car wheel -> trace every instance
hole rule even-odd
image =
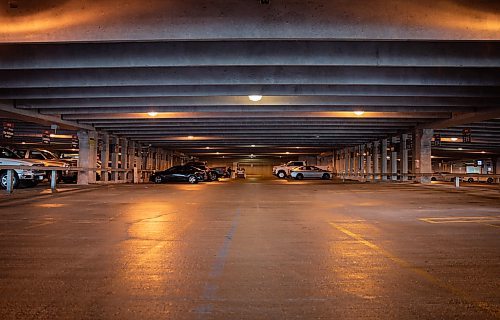
[[[279,171],[277,175],[278,175],[278,178],[282,179],[286,178],[286,173],[283,171]]]
[[[472,178],[468,178],[467,182],[468,181],[470,183],[474,182],[474,179]]]
[[[7,189],[7,172],[3,172],[0,176],[0,184],[3,189]],[[14,172],[13,177],[13,187],[16,188],[19,186],[19,180],[18,176],[16,172]]]
[[[325,180],[329,180],[330,179],[330,175],[328,173],[324,173],[326,174],[323,174],[322,179]]]
[[[190,176],[188,177],[188,181],[190,184],[194,184],[198,183],[198,181],[196,177],[194,176]]]
[[[162,176],[155,176],[154,181],[154,183],[159,184],[163,182],[162,178],[160,177]]]
[[[433,178],[432,176],[431,181],[437,181],[437,180],[434,176]]]
[[[297,174],[296,178],[299,180],[303,180],[304,178],[303,174],[299,174],[301,173]]]
[[[492,184],[493,182],[493,178],[489,177],[487,180],[488,185],[489,184]]]

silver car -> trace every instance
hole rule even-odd
[[[330,172],[327,171],[314,166],[300,166],[302,167],[298,167],[291,170],[291,177],[298,180],[307,179],[321,179],[328,180],[332,177],[331,176]]]

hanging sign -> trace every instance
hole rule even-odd
[[[44,130],[46,131],[43,131],[42,136],[42,143],[45,144],[50,144],[50,132],[48,130]]]
[[[462,131],[462,141],[465,143],[470,143],[471,141],[471,129],[469,128],[464,128]]]
[[[10,139],[13,137],[14,133],[14,123],[6,122],[4,122],[3,125],[3,137],[6,139]]]
[[[76,135],[72,135],[72,139],[71,144],[73,149],[77,149],[79,147],[79,143],[78,136]]]
[[[434,138],[432,141],[432,146],[440,146],[441,144],[441,138],[440,134],[436,134],[435,133]]]

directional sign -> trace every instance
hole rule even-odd
[[[78,136],[76,135],[72,135],[72,143],[71,141],[72,147],[73,149],[77,149],[79,147],[79,143]]]
[[[440,134],[434,134],[434,136],[432,142],[432,146],[440,146],[441,144],[441,138]]]
[[[4,122],[3,125],[3,137],[6,139],[10,139],[13,137],[14,133],[14,124],[9,122]]]
[[[50,132],[49,130],[45,130],[42,134],[42,143],[45,144],[50,144]]]
[[[462,131],[462,141],[465,143],[470,143],[471,141],[471,129],[469,128],[464,128]]]

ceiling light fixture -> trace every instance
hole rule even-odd
[[[452,137],[450,140],[454,142],[455,142],[459,139],[456,137]]]
[[[152,117],[155,117],[159,114],[157,113],[159,112],[152,111],[148,112],[148,115]]]
[[[366,112],[359,110],[355,111],[353,113],[358,116],[361,116]]]
[[[253,145],[252,143],[251,147],[255,147],[254,143]]]
[[[291,153],[287,151],[286,154],[290,154]]]
[[[208,147],[207,145],[206,149],[210,149],[209,145]]]
[[[463,148],[459,147],[458,150],[463,150]]]
[[[191,136],[186,137],[191,140],[192,139],[194,139],[194,137],[190,135]]]
[[[256,102],[260,101],[262,99],[262,95],[249,95],[248,97],[251,101]]]

